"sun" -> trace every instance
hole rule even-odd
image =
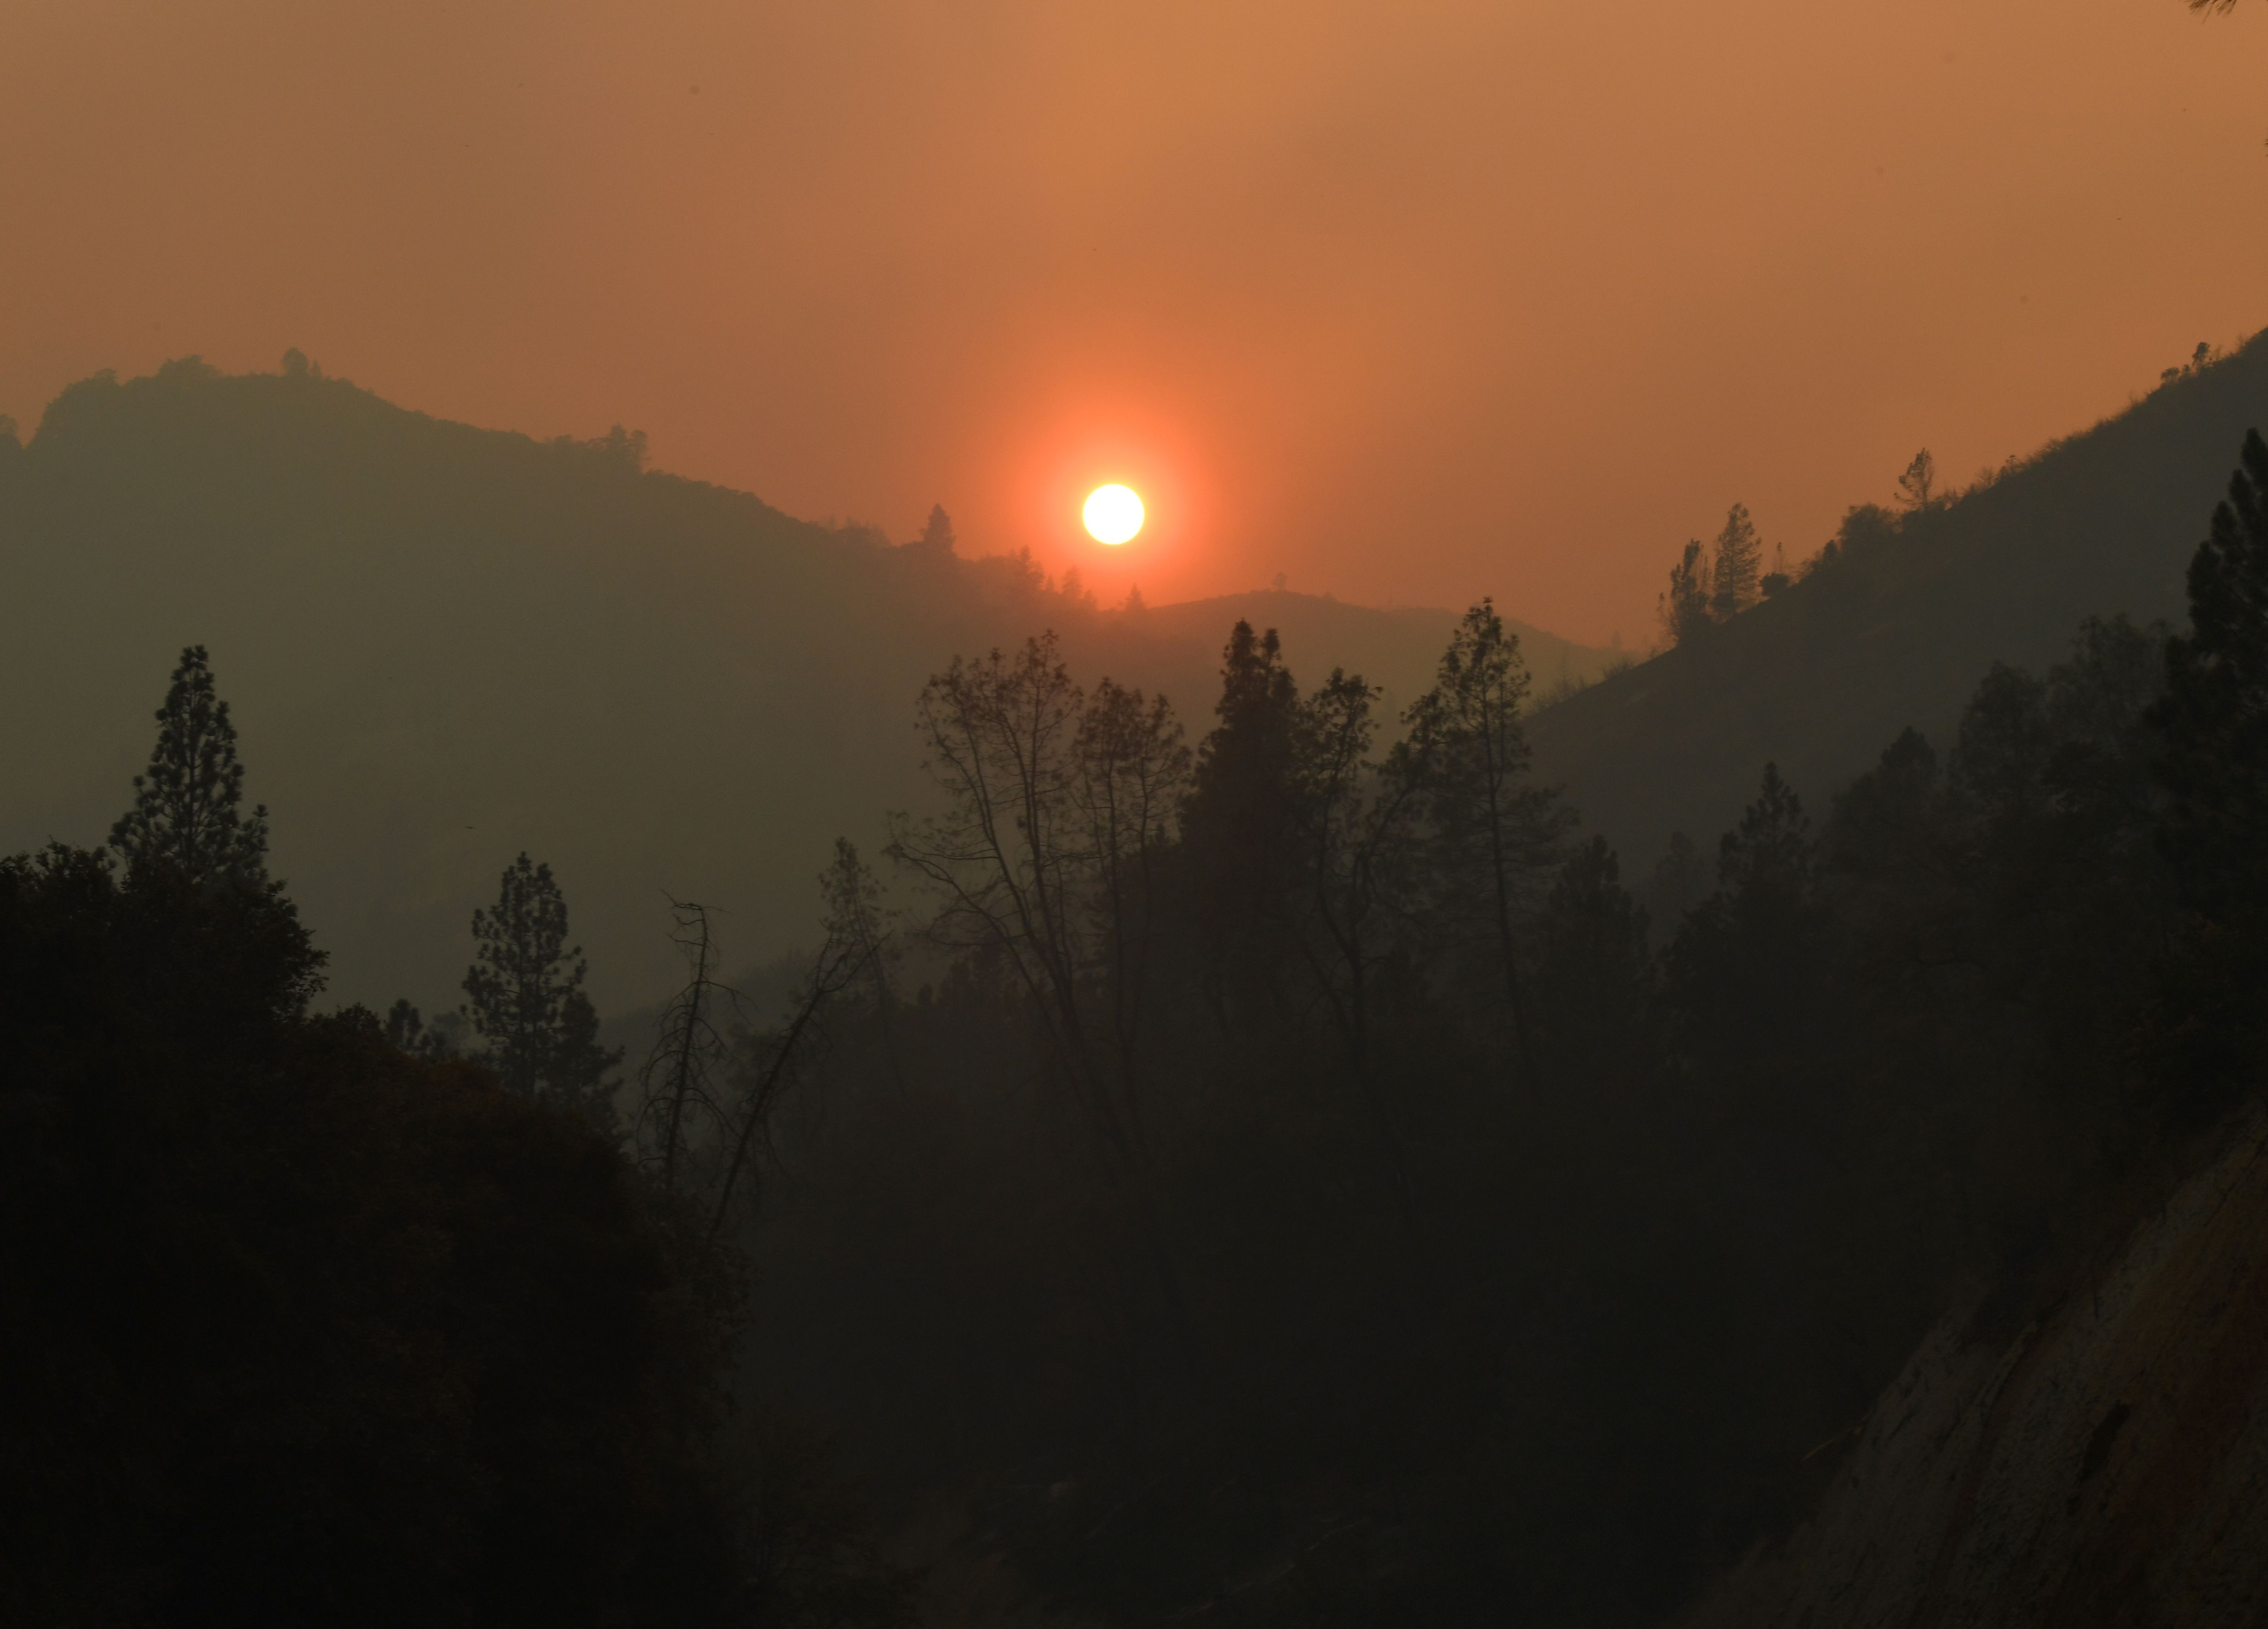
[[[1145,511],[1140,498],[1126,485],[1110,484],[1096,489],[1086,500],[1082,515],[1087,531],[1099,542],[1108,545],[1121,545],[1134,537],[1144,525]]]

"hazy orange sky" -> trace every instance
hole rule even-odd
[[[541,435],[644,427],[659,467],[751,490],[793,513],[867,520],[902,539],[942,500],[970,550],[1027,546],[1116,598],[1132,579],[1152,601],[1288,581],[1371,602],[1454,603],[1489,592],[1514,614],[1580,638],[1646,643],[1659,583],[1684,537],[1712,531],[1736,498],[1796,557],[1928,444],[1955,476],[2115,411],[2193,347],[2268,326],[2268,3],[2204,22],[2175,0],[1928,0],[1587,4],[1388,0],[0,0],[0,408],[30,426],[71,379],[195,351],[228,369],[272,368],[287,345],[407,406]],[[1079,531],[1079,498],[1105,479],[1142,490],[1152,526],[1115,555]]]

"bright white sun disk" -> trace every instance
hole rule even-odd
[[[1139,497],[1125,485],[1111,484],[1098,488],[1086,498],[1083,512],[1084,522],[1091,535],[1102,543],[1112,545],[1123,544],[1139,533],[1145,520],[1145,510]]]

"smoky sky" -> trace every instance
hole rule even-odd
[[[659,467],[747,489],[797,514],[870,521],[902,538],[941,500],[971,549],[1030,549],[1113,597],[1134,581],[1153,602],[1268,582],[1376,602],[1454,604],[1490,592],[1518,615],[1580,638],[1644,643],[1668,561],[1738,498],[1798,557],[1928,445],[1954,479],[2116,411],[2201,340],[2227,343],[2268,321],[2268,5],[2201,21],[2176,0],[1561,4],[1330,0],[827,0],[823,3],[0,0],[0,408],[26,424],[71,379],[195,351],[226,369],[271,368],[287,346],[409,407],[542,435],[644,428]],[[1078,532],[1078,498],[1105,479],[1141,490],[1153,524],[1117,555]]]

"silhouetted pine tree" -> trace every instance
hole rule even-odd
[[[1708,626],[1712,619],[1708,579],[1709,567],[1703,545],[1697,539],[1688,542],[1679,563],[1671,569],[1668,589],[1660,601],[1658,611],[1662,630],[1673,645],[1683,645]]]
[[[2239,467],[2188,571],[2191,631],[2166,641],[2165,691],[2148,713],[2159,738],[2154,775],[2168,799],[2159,822],[2156,845],[2172,871],[2171,886],[2189,918],[2161,983],[2157,1041],[2167,1055],[2162,1072],[2196,1107],[2210,1109],[2228,1086],[2257,1091],[2268,1050],[2268,1027],[2260,994],[2268,977],[2268,446],[2256,429],[2246,435]]]
[[[1864,977],[1879,993],[1924,999],[1932,997],[1932,973],[1942,956],[1939,947],[1957,890],[1944,819],[1943,778],[1937,754],[1919,732],[1909,727],[1881,754],[1876,765],[1837,796],[1822,845],[1822,859],[1837,892],[1838,907],[1867,926]]]
[[[726,1050],[725,1038],[710,1018],[711,999],[731,993],[718,990],[713,977],[717,956],[710,907],[696,902],[673,902],[674,940],[690,965],[691,978],[665,1009],[655,1046],[640,1074],[644,1097],[634,1131],[648,1164],[658,1164],[663,1186],[675,1188],[680,1157],[689,1140],[688,1113],[705,1119],[716,1115],[710,1075]]]
[[[1745,895],[1768,891],[1792,900],[1809,891],[1813,851],[1808,822],[1795,792],[1778,774],[1775,764],[1767,763],[1757,800],[1748,808],[1737,829],[1721,839],[1719,880],[1726,887]]]
[[[621,1062],[622,1052],[598,1045],[596,1013],[581,986],[588,970],[579,947],[566,947],[568,908],[548,865],[535,865],[524,851],[503,873],[498,901],[493,910],[475,910],[472,925],[477,955],[464,981],[474,1029],[488,1043],[481,1058],[515,1094],[548,1098],[611,1129],[614,1118],[608,1073]]]
[[[1389,923],[1399,914],[1403,855],[1426,785],[1423,775],[1410,772],[1408,755],[1397,756],[1393,771],[1382,776],[1371,756],[1377,690],[1360,677],[1334,668],[1327,682],[1299,709],[1294,781],[1300,810],[1300,909],[1296,918],[1305,955],[1366,1091],[1374,1089],[1370,1044],[1373,977],[1390,943]]]
[[[1717,539],[1711,573],[1710,611],[1715,620],[1725,621],[1754,605],[1760,597],[1759,582],[1762,557],[1762,542],[1744,505],[1734,503]]]
[[[2208,539],[2200,545],[2187,574],[2192,630],[2168,641],[2165,651],[2167,693],[2152,714],[2166,740],[2159,773],[2174,799],[2164,826],[2164,847],[2178,869],[2188,903],[2210,919],[2241,918],[2256,926],[2268,920],[2268,873],[2260,859],[2268,850],[2268,446],[2257,430],[2248,433],[2227,499],[2216,507]]]
[[[439,1013],[429,1025],[414,1004],[404,998],[396,999],[383,1019],[383,1030],[389,1043],[406,1054],[432,1062],[462,1058],[469,1051],[466,1037],[472,1026],[469,1018],[460,1008]]]
[[[1434,914],[1450,941],[1476,954],[1504,998],[1523,1072],[1533,1079],[1535,1065],[1531,1018],[1523,993],[1516,920],[1557,858],[1557,844],[1571,819],[1552,792],[1531,784],[1531,751],[1520,718],[1531,685],[1517,641],[1485,598],[1465,615],[1442,659],[1435,685],[1410,709],[1406,750],[1397,756],[1397,771],[1417,777],[1422,786]]]
[[[1290,770],[1299,698],[1295,683],[1283,660],[1277,630],[1257,635],[1248,622],[1238,621],[1224,652],[1222,694],[1215,710],[1219,724],[1203,744],[1197,761],[1193,797],[1205,807],[1204,819],[1288,822],[1288,814],[1274,812],[1289,799],[1285,788]]]
[[[1207,961],[1238,999],[1262,1000],[1285,952],[1282,922],[1293,878],[1292,842],[1300,821],[1294,764],[1300,700],[1274,630],[1257,635],[1248,622],[1238,621],[1225,650],[1217,724],[1197,751],[1182,824],[1196,911]]]
[[[1556,1076],[1583,1071],[1625,1080],[1636,1079],[1648,1056],[1653,975],[1646,914],[1621,885],[1617,858],[1603,836],[1580,845],[1561,867],[1540,912],[1535,986],[1540,1032]]]
[[[1646,888],[1644,898],[1651,942],[1665,942],[1673,936],[1687,913],[1710,892],[1710,869],[1699,849],[1683,831],[1672,833],[1662,858],[1657,862]]]
[[[1768,763],[1758,794],[1735,830],[1722,837],[1718,866],[1719,892],[1686,916],[1667,957],[1668,1001],[1684,1060],[1708,1073],[1767,1075],[1801,1066],[1820,1050],[1812,1043],[1829,1020],[1828,993],[1834,967],[1834,916],[1816,884],[1814,837],[1799,798]]]
[[[953,556],[956,549],[955,530],[948,514],[940,505],[933,505],[921,537],[916,541],[915,546],[926,549],[940,556]]]
[[[403,997],[393,1003],[384,1020],[384,1031],[387,1043],[406,1054],[417,1055],[423,1038],[424,1028],[421,1014],[416,1006]]]
[[[227,704],[218,698],[203,645],[185,648],[163,705],[156,714],[159,734],[145,774],[135,778],[136,805],[114,825],[108,842],[132,869],[162,862],[199,884],[225,878],[256,886],[266,885],[267,811],[259,806],[247,819],[239,814],[243,774]]]
[[[1937,496],[1934,457],[1927,448],[1922,448],[1915,456],[1896,483],[1903,505],[1911,511],[1929,508]]]

